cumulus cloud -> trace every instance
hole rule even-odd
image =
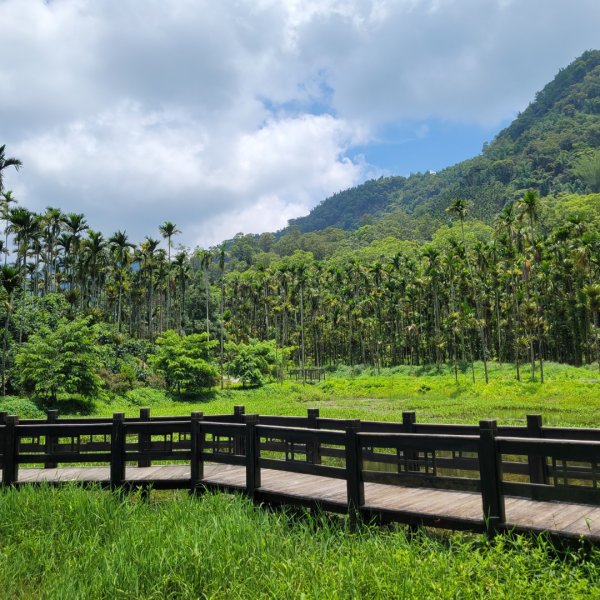
[[[169,218],[184,232],[179,241],[191,246],[213,244],[240,231],[257,232],[281,228],[289,218],[300,216],[329,194],[357,183],[378,170],[351,150],[376,142],[380,128],[416,119],[496,124],[524,108],[537,90],[574,57],[595,44],[600,20],[600,4],[595,0],[531,0],[522,3],[509,0],[250,0],[217,3],[210,0],[125,0],[102,2],[87,0],[0,0],[0,142],[24,162],[24,169],[6,180],[27,207],[40,210],[49,205],[86,213],[91,225],[108,233],[125,228],[134,239],[156,234],[158,225]],[[425,122],[417,129],[423,138],[431,127]]]
[[[41,210],[50,197],[60,199],[66,194],[65,210],[81,211],[88,215],[92,226],[108,232],[125,228],[138,238],[153,234],[164,220],[174,220],[189,230],[185,240],[194,245],[213,244],[239,231],[254,232],[281,229],[289,219],[307,213],[317,199],[352,185],[364,175],[363,166],[343,157],[346,150],[364,139],[362,130],[351,123],[326,115],[273,118],[254,131],[223,136],[219,129],[196,122],[185,111],[146,112],[137,104],[125,103],[90,120],[80,120],[23,141],[16,146],[16,152],[35,175],[28,178],[29,185],[19,190],[27,205]]]

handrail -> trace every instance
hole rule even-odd
[[[391,424],[389,432],[382,421],[337,420],[335,429],[323,428],[332,420],[319,418],[317,409],[311,409],[306,417],[267,417],[262,423],[260,415],[247,415],[240,405],[232,415],[205,416],[197,411],[186,417],[151,419],[149,409],[141,409],[139,418],[125,418],[123,413],[115,413],[111,420],[60,420],[54,412],[46,421],[20,421],[15,416],[3,415],[0,424],[0,459],[3,486],[19,484],[19,465],[35,463],[54,469],[59,463],[70,464],[102,463],[110,465],[110,485],[115,489],[127,484],[126,467],[128,462],[137,461],[138,467],[147,467],[158,459],[190,462],[190,480],[178,483],[194,490],[203,485],[204,462],[215,462],[246,466],[245,493],[254,498],[261,498],[261,469],[275,469],[346,480],[348,512],[355,517],[363,511],[365,482],[462,490],[481,493],[485,525],[491,530],[505,523],[504,495],[516,495],[542,500],[556,500],[600,504],[600,430],[543,428],[539,415],[529,415],[525,428],[500,428],[495,421],[481,421],[478,426],[454,426],[453,433],[442,433],[441,426],[421,426],[415,423],[414,413],[404,413],[402,423]],[[506,479],[508,473],[528,475],[528,482]],[[376,462],[395,469],[383,471],[374,468]],[[546,438],[548,431],[560,431],[557,438]],[[516,462],[514,456],[526,456],[526,462]],[[426,427],[437,433],[423,432]]]

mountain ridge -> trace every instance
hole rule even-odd
[[[364,224],[399,209],[416,216],[427,214],[440,218],[452,198],[462,197],[471,202],[471,212],[475,217],[488,221],[508,202],[515,199],[527,189],[536,188],[542,195],[561,192],[578,193],[590,191],[576,174],[577,159],[600,146],[600,50],[588,50],[559,72],[535,97],[528,107],[490,142],[485,144],[481,154],[434,173],[417,173],[408,177],[398,176],[382,177],[339,192],[324,200],[306,216],[290,220],[287,228],[279,233],[284,234],[293,229],[306,233],[333,227],[345,230],[355,230]]]

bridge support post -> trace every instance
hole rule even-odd
[[[246,453],[246,493],[250,498],[255,499],[257,490],[261,487],[260,456],[260,441],[257,429],[259,418],[258,414],[244,415],[244,421],[246,425],[245,447]]]
[[[548,477],[547,468],[544,456],[538,455],[528,455],[529,474],[531,483],[544,484],[548,484]],[[527,436],[533,438],[543,438],[542,419],[541,415],[534,414],[532,415],[527,415]]]
[[[18,436],[16,428],[18,424],[18,416],[12,415],[5,416],[4,443],[4,447],[2,469],[2,483],[3,487],[13,485],[18,481]]]
[[[244,438],[241,434],[240,436],[234,436],[234,455],[244,455]],[[245,405],[235,405],[234,408],[234,419],[233,419],[235,423],[244,423]]]
[[[307,442],[307,452],[308,454],[307,459],[309,463],[316,465],[321,464],[320,445],[319,441],[315,439],[313,442]],[[307,411],[307,424],[309,429],[318,429],[319,427],[318,419],[320,414],[318,408],[309,408]]]
[[[417,460],[418,453],[414,450],[403,449],[403,462],[405,471],[419,471]],[[415,433],[416,413],[413,411],[402,411],[402,422],[404,433]],[[397,450],[398,462],[398,472],[402,472],[402,463],[400,459],[400,449]]]
[[[346,442],[345,446],[346,464],[347,495],[348,511],[351,527],[355,527],[361,518],[361,508],[364,504],[364,483],[362,479],[362,449],[358,435],[360,428],[360,420],[349,420],[346,425]]]
[[[504,496],[502,492],[502,472],[501,457],[497,450],[495,438],[497,433],[497,422],[493,420],[482,420],[479,424],[480,437],[479,444],[479,466],[484,520],[488,534],[494,534],[498,526],[505,522],[505,509]]]
[[[56,442],[56,436],[47,435],[45,441],[45,452],[50,455],[53,451]],[[47,423],[56,423],[58,420],[59,411],[55,409],[47,410]],[[44,468],[48,469],[55,468],[58,466],[56,462],[45,462]]]
[[[203,412],[191,412],[191,454],[190,477],[190,489],[191,493],[197,493],[199,487],[204,477],[204,462],[202,454],[204,447],[204,433],[202,429]]]
[[[112,429],[111,436],[111,452],[110,475],[110,483],[111,489],[115,490],[122,487],[125,481],[125,425],[124,421],[125,415],[122,413],[113,413]]]
[[[138,452],[141,454],[150,449],[151,445],[151,436],[149,433],[141,432],[138,435]],[[150,412],[151,408],[144,407],[140,408],[139,419],[140,422],[150,422],[151,418]],[[146,457],[140,457],[137,466],[142,468],[151,466],[151,459]]]

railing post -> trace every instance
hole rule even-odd
[[[484,519],[488,533],[494,533],[497,526],[505,522],[505,508],[504,497],[502,493],[502,471],[501,456],[498,452],[495,438],[497,433],[497,422],[493,420],[481,420],[479,424],[479,462],[482,499]]]
[[[317,438],[312,442],[307,442],[307,461],[315,465],[321,464],[320,443]],[[313,429],[318,429],[319,427],[318,419],[320,414],[318,408],[309,408],[307,411],[307,420],[308,428]]]
[[[110,475],[110,488],[114,490],[122,486],[125,480],[125,440],[124,413],[113,413],[112,429],[111,436],[111,452]]]
[[[19,421],[18,416],[12,415],[8,415],[5,419],[4,444],[4,452],[2,468],[2,482],[3,486],[14,485],[18,480],[18,437],[16,429]]]
[[[0,411],[0,425],[4,425],[8,416],[8,412],[4,411]]]
[[[203,412],[191,412],[191,453],[190,476],[190,489],[192,493],[196,492],[199,485],[204,477],[204,461],[202,455],[204,448],[204,434],[202,428]]]
[[[56,437],[51,435],[47,435],[45,441],[45,450],[46,454],[51,454],[53,450],[56,443]],[[57,423],[59,411],[56,409],[52,409],[47,411],[47,423]],[[46,462],[44,466],[47,469],[56,468],[58,465],[54,462]]]
[[[402,472],[402,464],[404,464],[404,471],[418,471],[417,454],[416,450],[410,450],[402,449],[403,462],[400,456],[401,451],[399,447],[397,450],[398,464],[398,472]],[[402,419],[403,429],[405,433],[415,433],[416,413],[413,411],[402,411]]]
[[[234,455],[244,455],[244,439],[242,435],[234,436]],[[245,405],[234,405],[234,423],[244,423]]]
[[[360,510],[364,503],[364,483],[362,479],[362,449],[358,435],[360,428],[360,420],[348,420],[345,428],[346,434],[345,450],[348,512],[350,519],[351,526],[355,526],[360,518]]]
[[[141,454],[150,449],[151,445],[151,434],[144,432],[140,432],[138,435],[138,453]],[[139,422],[151,422],[151,409],[147,407],[141,407],[139,414]],[[151,459],[147,457],[142,457],[138,459],[138,468],[151,467]]]
[[[538,484],[548,484],[548,476],[545,457],[541,455],[535,455],[528,455],[528,459],[530,482]],[[535,414],[525,416],[527,419],[527,436],[533,438],[543,438],[542,419],[541,415]]]
[[[246,493],[249,497],[254,499],[256,495],[256,491],[261,485],[261,477],[259,461],[260,459],[260,452],[259,439],[256,428],[259,418],[257,414],[244,415],[244,421],[246,425],[245,447],[246,453]]]

